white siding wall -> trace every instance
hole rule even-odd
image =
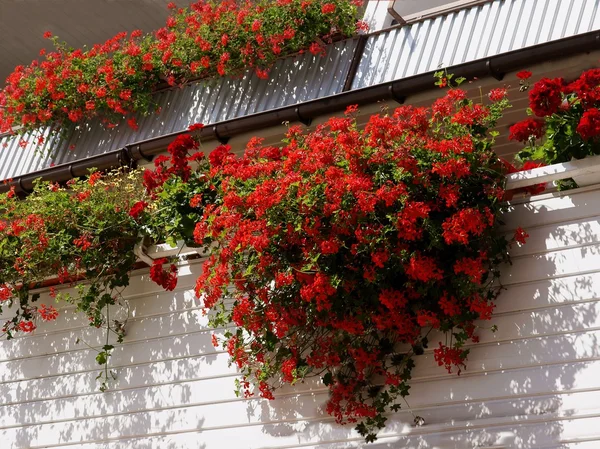
[[[282,391],[274,401],[236,399],[232,389],[237,370],[227,366],[227,354],[212,347],[206,321],[191,290],[202,264],[183,265],[177,291],[165,292],[148,280],[145,271],[135,275],[126,293],[133,309],[125,344],[117,348],[112,362],[119,375],[107,393],[99,393],[94,378],[97,372],[93,352],[74,340],[82,335],[90,345],[102,344],[102,334],[86,326],[86,320],[64,308],[58,322],[42,325],[33,335],[0,342],[0,448],[164,449],[313,448],[324,449],[364,447],[377,448],[564,448],[590,449],[600,447],[600,186],[593,186],[564,195],[548,194],[514,205],[505,218],[507,233],[520,224],[532,235],[526,246],[513,249],[513,267],[506,267],[502,278],[508,289],[499,297],[493,323],[499,327],[498,333],[480,330],[481,343],[473,346],[467,370],[461,376],[449,375],[433,361],[431,351],[418,358],[409,402],[415,412],[425,418],[426,426],[413,428],[411,415],[405,411],[390,416],[390,423],[375,444],[366,446],[352,428],[335,425],[322,409],[328,394],[323,386],[312,382]]]

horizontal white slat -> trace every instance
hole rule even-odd
[[[202,428],[202,422],[188,422],[183,414],[169,423],[172,430],[167,432],[162,430],[169,415],[165,412],[151,417],[127,415],[104,419],[99,423],[81,422],[70,425],[61,423],[36,426],[17,430],[9,429],[2,432],[5,441],[31,440],[31,448],[46,447],[63,447],[69,435],[83,435],[76,442],[78,447],[89,449],[103,447],[117,448],[132,444],[126,437],[135,437],[151,441],[157,437],[164,447],[202,447],[206,449],[223,448],[223,441],[233,441],[236,448],[279,448],[306,447],[333,448],[348,447],[347,439],[359,443],[361,439],[349,426],[344,427],[333,424],[328,420],[302,421],[218,428]],[[446,448],[475,447],[517,447],[523,437],[532,438],[538,445],[548,445],[561,439],[584,438],[598,438],[599,427],[595,424],[600,416],[598,411],[587,411],[570,414],[553,413],[539,416],[530,415],[512,416],[462,421],[456,419],[451,426],[433,423],[416,429],[396,416],[391,416],[385,430],[381,435],[381,447],[399,447],[422,448],[423,438],[434,447]],[[94,443],[100,439],[112,441],[111,445],[82,445],[87,441]],[[315,439],[322,440],[324,444],[313,444]],[[91,430],[91,424],[99,424]],[[199,440],[201,445],[192,445]],[[162,447],[145,445],[140,447]]]
[[[543,308],[554,305],[587,301],[600,298],[600,271],[587,274],[582,274],[541,280],[518,284],[507,285],[496,301],[495,313],[505,313],[523,310]]]
[[[600,303],[595,300],[580,301],[576,304],[541,305],[535,303],[533,297],[524,300],[518,307],[524,303],[531,307],[523,311],[519,309],[511,311],[504,309],[503,315],[497,315],[492,323],[480,323],[485,329],[494,324],[499,328],[495,334],[483,329],[479,334],[481,341],[502,341],[541,335],[546,335],[595,328],[600,328]],[[38,356],[61,354],[84,349],[81,343],[77,344],[71,333],[75,332],[89,346],[99,347],[106,343],[106,330],[87,327],[82,329],[68,330],[21,339],[0,342],[0,362],[22,359]],[[209,333],[222,334],[222,329],[208,329],[208,317],[205,313],[205,309],[195,308],[187,311],[135,319],[128,323],[127,339],[125,345],[167,337]],[[433,342],[444,340],[443,335],[433,334],[430,339]],[[496,302],[501,304],[508,295],[504,294],[499,297]],[[110,336],[109,342],[114,343],[114,336]]]
[[[581,273],[594,272],[600,270],[600,244],[594,244],[578,248],[572,248],[536,255],[513,258],[512,265],[503,268],[500,280],[503,285],[535,281],[557,277],[575,275]]]
[[[597,316],[598,305],[592,298],[587,298],[585,304],[565,305],[558,307],[535,303],[538,291],[533,295],[520,296],[520,303],[513,306],[517,308],[507,315],[511,310],[505,306],[503,310],[504,316],[497,316],[494,322],[500,330],[495,334],[484,331],[480,332],[481,341],[504,341],[510,339],[577,331],[587,328],[598,328],[599,321],[592,318]],[[188,336],[199,333],[198,338],[208,339],[199,335],[211,332],[206,329],[207,319],[202,308],[194,308],[185,311],[132,319],[128,326],[127,340],[125,346],[151,340],[158,340],[163,337]],[[48,335],[41,335],[0,342],[0,361],[27,358],[30,362],[34,356],[52,355],[52,357],[63,356],[70,351],[89,352],[80,344],[76,344],[70,330],[61,331]],[[77,333],[88,345],[97,346],[104,344],[106,331],[88,327],[81,329],[76,329]],[[500,295],[496,302],[502,306],[505,298],[515,298],[515,293]],[[514,264],[524,263],[531,255],[516,260]],[[481,323],[485,327],[489,327],[489,323]],[[582,321],[583,317],[589,317],[586,321]],[[431,340],[436,341],[437,335]],[[551,327],[546,324],[553,323]],[[528,310],[520,312],[524,308]]]
[[[549,415],[544,417],[518,416],[511,424],[507,418],[479,423],[452,422],[450,426],[442,429],[438,426],[424,426],[416,430],[407,426],[396,433],[386,433],[380,436],[377,442],[366,447],[377,449],[401,448],[412,449],[421,449],[429,447],[439,449],[462,449],[466,448],[489,449],[502,449],[525,448],[546,449],[564,441],[566,445],[560,444],[559,449],[574,447],[596,448],[599,446],[588,446],[570,445],[579,440],[595,442],[600,440],[597,425],[598,417],[593,414],[573,417],[556,417]],[[256,447],[274,449],[336,449],[365,448],[364,441],[357,437],[342,441],[330,441],[319,444],[267,445]],[[162,441],[174,441],[169,438]]]
[[[131,274],[130,285],[121,292],[122,299],[129,300],[133,306],[136,300],[140,300],[155,309],[163,307],[164,302],[168,303],[171,301],[165,300],[158,301],[159,297],[169,293],[149,279],[149,269],[141,269],[135,271]],[[171,294],[175,294],[187,290],[193,289],[197,278],[201,273],[203,261],[197,260],[192,260],[178,264],[178,282],[175,290]],[[54,298],[50,297],[48,288],[46,288],[32,291],[35,293],[40,293],[39,303],[52,304],[60,311],[64,309],[69,310],[75,307],[65,302],[56,303]],[[76,289],[67,285],[55,286],[57,293],[69,294],[76,297],[77,293]],[[12,316],[13,312],[8,306],[0,316],[0,320],[6,319]],[[40,328],[49,325],[41,323]],[[193,293],[187,292],[188,298]]]
[[[546,226],[557,223],[570,222],[578,219],[597,216],[600,209],[600,203],[599,186],[589,186],[565,192],[557,192],[540,195],[524,201],[519,201],[511,203],[508,211],[502,218],[505,230],[513,230],[519,227],[529,230],[536,226]]]
[[[436,426],[449,421],[468,422],[475,425],[483,419],[491,420],[493,416],[519,416],[552,414],[567,416],[572,413],[597,412],[596,408],[592,407],[593,401],[600,398],[600,393],[595,390],[577,393],[536,396],[512,400],[494,400],[479,402],[472,401],[466,404],[439,404],[426,409],[413,406],[413,412],[424,418],[428,426]],[[203,429],[214,429],[232,427],[242,427],[249,424],[266,424],[276,417],[271,414],[266,415],[259,405],[265,401],[252,405],[242,401],[229,404],[213,404],[209,406],[198,406],[186,407],[185,416],[202,423]],[[276,400],[269,404],[271,408],[275,408],[295,406],[293,415],[286,415],[284,425],[293,425],[294,421],[317,420],[325,417],[319,403],[326,398],[322,394],[312,397],[303,397],[301,403],[296,396],[282,400]],[[407,423],[411,421],[410,411],[401,411],[393,419]],[[76,426],[75,422],[60,422],[55,420],[51,422],[55,426]],[[589,409],[579,407],[586,398],[585,403],[590,405]],[[173,409],[169,411],[175,415],[183,409]],[[33,428],[39,428],[41,423],[37,423]],[[11,430],[6,428],[2,430],[7,433]],[[182,432],[189,429],[181,427]],[[228,407],[224,414],[223,407]],[[156,412],[145,412],[149,415]]]
[[[600,399],[600,386],[596,383],[600,372],[600,361],[573,364],[568,371],[559,365],[516,370],[509,377],[503,372],[490,373],[474,384],[472,377],[449,377],[428,381],[414,382],[411,392],[410,404],[413,411],[426,418],[428,423],[443,422],[448,419],[470,419],[503,414],[508,410],[537,414],[568,410],[576,410],[584,397]],[[246,409],[257,407],[263,400],[255,398],[249,399],[236,398],[233,393],[233,378],[216,378],[205,380],[120,391],[54,400],[38,401],[0,407],[0,429],[27,424],[40,424],[46,422],[70,421],[82,418],[81,410],[85,410],[85,419],[111,415],[138,412],[154,412],[159,409],[172,409],[184,407],[201,407],[227,403],[232,411],[238,407],[242,424],[248,418],[260,422],[260,416],[250,416]],[[306,417],[312,412],[316,417],[323,415],[322,406],[327,401],[327,388],[313,381],[294,388],[286,388],[277,394],[278,400],[269,404],[275,408],[285,408],[286,402],[293,401],[298,402],[295,411]],[[548,381],[531,383],[531,376],[544,376]],[[233,417],[229,412],[226,419],[228,424],[232,423]],[[310,402],[312,408],[304,409],[304,401]],[[588,408],[596,404],[595,400],[586,402]]]
[[[475,376],[488,372],[499,370],[530,367],[548,364],[564,364],[576,361],[594,360],[600,356],[600,348],[596,347],[600,334],[598,330],[589,332],[575,333],[568,335],[558,335],[497,343],[485,343],[472,346],[470,352],[466,370],[460,375]],[[443,370],[436,364],[431,353],[427,352],[418,358],[418,363],[412,374],[417,378],[437,378],[445,375]]]
[[[596,243],[600,243],[600,215],[582,218],[572,221],[533,227],[525,230],[529,235],[525,245],[514,244],[510,251],[512,258],[532,254],[540,254],[554,250],[580,247]]]
[[[195,356],[186,358],[132,365],[115,369],[118,374],[116,381],[110,383],[110,391],[117,391],[168,384],[211,379],[217,377],[230,379],[233,383],[233,377],[239,376],[233,369],[228,374],[222,371],[216,374],[205,368],[206,361],[203,356]],[[24,380],[16,380],[8,382],[0,383],[0,393],[5,404],[27,402],[52,398],[71,397],[99,393],[96,377],[98,370],[94,366],[94,370],[75,373],[41,377]]]
[[[467,373],[487,370],[531,366],[548,363],[568,362],[599,357],[600,353],[596,348],[595,342],[598,337],[599,331],[589,331],[554,335],[550,337],[533,337],[478,344],[473,346]],[[228,355],[222,352],[211,352],[210,334],[203,333],[158,339],[152,345],[142,342],[119,346],[115,349],[111,363],[119,374],[121,367],[148,363],[161,360],[165,361],[195,357],[202,352],[196,374],[208,377],[231,374],[233,368],[228,368]],[[35,357],[0,363],[0,379],[4,382],[19,379],[31,379],[37,377],[62,375],[70,373],[75,374],[99,369],[91,352],[84,350],[47,357]],[[444,371],[434,362],[431,352],[427,351],[424,356],[419,357],[419,363],[414,373],[416,377],[438,377],[444,375]],[[549,353],[542,348],[550,344],[571,349],[556,353]]]
[[[532,186],[537,184],[544,183],[580,176],[594,175],[600,173],[600,156],[593,156],[583,159],[541,167],[510,174],[507,177],[506,189],[509,190]]]
[[[214,377],[235,375],[235,371],[226,367],[226,359],[200,356],[194,356],[159,362],[152,362],[117,368],[118,378],[111,386],[111,391],[134,389],[140,387],[209,379]],[[0,394],[5,403],[29,402],[46,398],[65,397],[97,393],[97,384],[94,379],[97,369],[96,365],[85,366],[93,371],[25,380],[0,383]],[[559,355],[553,358],[551,354],[543,360],[531,359],[526,366],[535,366],[545,364],[570,363],[579,359],[594,359],[600,355],[594,348],[598,337],[598,331],[590,333],[580,333],[555,339],[556,344],[563,346],[571,346],[573,350]],[[469,377],[492,367],[479,354],[489,344],[473,346],[467,370],[462,377]],[[430,367],[423,374],[429,378],[445,378],[445,371],[434,364],[429,350],[426,357],[430,362],[425,362],[423,357],[419,357],[419,368]],[[502,370],[517,368],[524,366],[513,359],[514,353],[510,351],[506,357],[492,361],[497,365],[500,361]],[[535,344],[526,341],[518,343],[523,348],[540,346],[537,338]],[[503,346],[511,346],[511,341],[503,343]],[[496,354],[501,357],[501,350]],[[207,368],[207,360],[211,366]]]
[[[58,332],[49,335],[45,334],[24,339],[4,341],[0,342],[0,362],[10,360],[34,357],[80,350],[84,347],[90,346],[96,348],[106,344],[106,329],[89,327]],[[158,339],[162,337],[184,335],[196,333],[223,333],[219,328],[212,331],[208,328],[208,317],[205,313],[205,309],[191,309],[193,310],[131,320],[127,326],[127,344]],[[116,341],[116,335],[110,332],[108,342],[113,345]],[[74,332],[82,340],[78,344],[72,337]]]

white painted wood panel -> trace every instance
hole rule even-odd
[[[405,409],[389,416],[389,424],[376,443],[366,447],[351,427],[338,426],[322,411],[328,392],[319,382],[312,381],[282,390],[275,401],[235,398],[232,382],[240,375],[229,365],[227,354],[212,347],[204,313],[193,293],[193,285],[203,266],[198,262],[182,265],[178,288],[173,292],[165,292],[148,280],[147,271],[137,272],[124,296],[132,308],[126,341],[116,349],[112,363],[119,377],[106,393],[99,393],[94,379],[98,370],[92,349],[74,343],[80,335],[92,346],[102,344],[101,335],[63,303],[59,321],[42,325],[34,334],[0,342],[0,448],[164,449],[295,448],[332,449],[367,447],[373,448],[496,448],[597,449],[600,445],[600,211],[597,187],[588,187],[564,194],[554,193],[514,202],[504,219],[508,236],[520,224],[531,234],[527,245],[513,248],[513,266],[503,268],[502,281],[506,289],[498,299],[494,321],[481,326],[498,325],[496,334],[480,328],[481,343],[472,345],[468,366],[461,376],[449,375],[435,363],[431,349],[417,359],[409,402],[413,412],[425,417],[425,427],[411,427],[412,415]],[[50,301],[45,291],[42,301]]]

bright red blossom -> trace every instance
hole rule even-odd
[[[543,78],[535,84],[529,94],[530,102],[530,107],[537,117],[544,117],[550,115],[557,111],[563,100],[562,95],[564,84],[562,78],[548,79],[550,78]]]
[[[466,257],[457,261],[454,266],[454,274],[464,274],[469,277],[472,283],[476,284],[480,284],[483,276],[487,271],[486,267],[483,264],[483,260],[479,258],[470,258]]]
[[[471,208],[462,210],[445,220],[442,226],[444,239],[447,244],[458,243],[465,245],[469,244],[471,236],[478,236],[484,233],[486,228],[494,225],[494,217],[487,208],[482,212],[476,209]]]
[[[36,328],[35,324],[31,321],[28,320],[24,321],[20,321],[17,328],[23,332],[28,333],[33,332]]]
[[[454,367],[458,368],[458,372],[460,375],[461,370],[466,367],[465,362],[466,355],[460,350],[456,348],[452,348],[439,343],[439,347],[436,349],[434,349],[434,358],[439,366],[444,366],[449,373],[451,373],[453,368]]]
[[[0,302],[3,302],[8,300],[12,297],[13,293],[12,289],[7,285],[5,284],[0,284]]]
[[[545,123],[541,120],[532,118],[528,118],[510,127],[509,132],[509,139],[521,142],[527,142],[531,139],[539,139],[544,135],[545,129]]]
[[[488,95],[491,101],[496,102],[501,100],[505,98],[507,94],[507,90],[504,88],[495,88],[490,91]]]
[[[323,5],[321,10],[323,14],[330,14],[334,12],[335,12],[336,6],[335,4],[331,3],[327,3]]]
[[[81,251],[86,251],[91,247],[93,243],[91,239],[92,238],[90,234],[86,234],[84,233],[79,237],[73,240],[73,244],[81,249]]]
[[[59,314],[57,310],[52,306],[47,306],[43,304],[41,304],[38,309],[38,313],[42,319],[42,320],[47,321],[51,321],[55,320],[58,316]]]
[[[525,70],[518,72],[516,75],[517,78],[521,80],[526,80],[530,78],[532,76],[532,72]]]
[[[410,259],[409,264],[405,267],[406,273],[410,278],[423,282],[428,282],[443,279],[443,272],[437,265],[435,259],[417,254]]]
[[[137,219],[146,208],[148,205],[148,203],[144,201],[138,201],[133,205],[129,211],[129,214],[132,218]]]
[[[526,242],[526,240],[529,236],[529,234],[520,227],[518,227],[515,231],[514,236],[514,240],[523,246]]]
[[[167,258],[161,258],[153,260],[153,264],[150,268],[150,276],[151,280],[161,286],[166,290],[170,291],[174,290],[177,284],[177,267],[173,264],[171,264],[168,271],[164,270],[163,266],[167,263]]]
[[[588,140],[596,138],[600,135],[600,110],[596,108],[591,108],[584,112],[581,118],[577,127],[577,131],[583,139]]]

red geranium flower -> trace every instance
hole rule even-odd
[[[321,10],[323,14],[330,14],[336,11],[336,5],[332,3],[327,3],[323,5]]]
[[[495,88],[490,91],[488,95],[490,99],[490,100],[494,102],[499,101],[505,98],[507,94],[507,90],[504,88]]]
[[[515,232],[514,235],[514,240],[522,245],[526,243],[526,240],[529,236],[529,234],[520,227],[518,227]]]
[[[13,292],[11,288],[8,285],[4,284],[0,284],[0,302],[6,301],[12,297]]]
[[[323,45],[317,42],[313,42],[309,47],[309,51],[314,55],[324,55],[325,53],[325,49]]]
[[[58,316],[59,314],[57,310],[52,306],[46,306],[45,304],[41,304],[39,308],[38,307],[38,312],[43,321],[51,321],[55,320]]]
[[[27,320],[28,321],[20,321],[18,325],[19,330],[23,331],[24,332],[29,333],[36,329],[36,328],[35,324],[31,321]]]
[[[148,203],[144,201],[137,201],[131,208],[128,213],[132,218],[137,219],[145,209],[148,205]]]
[[[528,118],[510,127],[509,132],[509,139],[521,142],[528,142],[532,137],[539,140],[544,134],[545,128],[545,124],[543,120],[531,118]]]
[[[581,118],[577,127],[577,131],[583,139],[587,140],[595,138],[600,135],[600,110],[596,108],[591,108],[584,112]]]
[[[563,101],[562,92],[563,94],[564,84],[562,78],[548,79],[550,78],[543,78],[535,84],[529,95],[530,101],[530,107],[535,114],[540,117],[548,116],[556,112]]]
[[[150,278],[157,284],[164,288],[165,290],[170,291],[174,290],[177,284],[177,268],[175,264],[171,264],[168,272],[163,269],[163,265],[167,263],[167,258],[162,258],[153,260],[153,264],[150,269]]]
[[[193,124],[188,127],[188,130],[191,132],[200,130],[204,128],[204,124],[200,123],[195,123],[197,124]]]

